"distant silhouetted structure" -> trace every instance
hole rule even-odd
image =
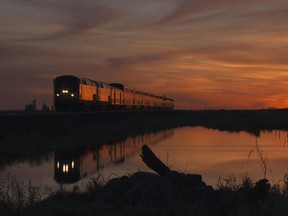
[[[42,111],[45,112],[49,112],[50,110],[50,109],[44,102],[42,106]]]
[[[28,112],[35,112],[36,110],[36,99],[34,99],[30,104],[26,105],[25,106],[25,111]]]

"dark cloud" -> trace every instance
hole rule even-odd
[[[49,53],[46,49],[33,46],[29,45],[20,44],[6,43],[0,43],[0,59],[3,63],[6,60],[10,61],[13,59],[14,61],[26,58],[39,57],[39,55],[49,55]]]
[[[157,25],[155,26],[164,25],[174,24],[176,23],[182,19],[191,16],[198,18],[197,15],[205,16],[209,12],[219,13],[219,10],[227,9],[227,7],[235,6],[240,5],[245,2],[241,1],[235,1],[219,0],[215,1],[205,0],[176,0],[176,5],[175,9],[161,20],[154,23],[150,23],[150,25]],[[247,3],[249,1],[243,0]]]
[[[176,54],[169,52],[171,53],[158,53],[150,54],[135,56],[131,56],[120,58],[113,58],[107,59],[107,62],[110,67],[124,67],[131,66],[139,64],[144,64],[153,62],[166,60],[171,58]]]
[[[90,30],[110,23],[116,20],[122,16],[120,12],[114,9],[108,7],[102,4],[102,1],[80,0],[68,0],[58,1],[50,0],[52,1],[45,0],[41,1],[35,0],[31,0],[27,1],[24,1],[26,6],[28,6],[36,11],[37,10],[44,11],[43,16],[48,16],[40,18],[47,21],[56,23],[54,25],[61,25],[62,29],[40,37],[28,38],[21,40],[24,41],[51,40],[64,38],[73,35],[77,35],[81,33],[86,32]]]
[[[276,0],[274,3],[269,0],[235,0],[231,1],[227,0],[219,0],[215,1],[207,0],[175,0],[176,5],[174,10],[173,10],[163,18],[155,22],[151,22],[144,26],[149,27],[154,26],[154,27],[174,25],[185,24],[192,24],[196,25],[200,22],[208,22],[213,23],[217,26],[226,22],[231,23],[238,25],[242,25],[244,20],[250,19],[247,23],[249,26],[257,21],[257,24],[261,24],[260,26],[267,24],[268,23],[263,23],[263,20],[268,21],[270,24],[271,21],[281,19],[282,21],[287,20],[287,10],[288,4],[283,0]],[[222,23],[217,23],[219,18]],[[237,26],[233,26],[234,30],[237,29]],[[213,25],[209,27],[213,28]],[[240,21],[240,23],[236,22]]]

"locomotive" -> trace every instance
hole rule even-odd
[[[174,107],[174,99],[154,94],[134,88],[127,87],[120,83],[113,83],[109,84],[102,82],[70,75],[63,75],[55,78],[53,82],[54,84],[54,105],[56,111],[83,111],[120,109],[125,110],[172,110]]]

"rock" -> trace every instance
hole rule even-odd
[[[171,183],[164,178],[152,173],[138,172],[131,176],[130,179],[132,186],[122,197],[120,201],[122,204],[129,205],[142,205],[150,208],[154,208],[164,206],[168,204],[174,200],[174,196],[175,188]]]
[[[134,185],[145,184],[151,183],[151,184],[157,181],[162,181],[165,179],[154,173],[146,172],[135,172],[130,178],[130,183]]]
[[[262,198],[267,194],[269,193],[270,189],[270,185],[269,180],[265,179],[262,179],[258,181],[252,189],[252,192],[255,197],[256,195],[256,198]]]
[[[202,183],[202,176],[197,174],[188,174],[180,173],[175,171],[171,171],[167,176],[167,179],[171,181],[173,185],[174,185],[180,190],[192,187]]]
[[[114,178],[108,181],[106,185],[105,185],[103,189],[103,193],[105,197],[106,200],[107,198],[107,201],[114,202],[118,201],[122,196],[132,185],[128,176],[121,176],[123,177],[115,178]]]
[[[179,196],[179,199],[188,201],[193,202],[212,203],[214,202],[215,196],[213,188],[210,186],[205,186],[207,185],[203,182],[193,187],[188,188],[180,192],[178,198]]]
[[[120,211],[114,207],[111,206],[100,202],[91,202],[79,206],[71,207],[70,209],[66,210],[65,215],[77,216],[81,216],[83,215],[88,216],[92,215],[91,216],[97,215],[98,216],[122,216],[126,215],[124,214]]]

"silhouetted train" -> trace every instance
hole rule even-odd
[[[95,81],[90,79],[82,78],[70,75],[65,75],[63,76],[59,76],[54,79],[54,102],[55,110],[59,111],[96,110],[121,109],[133,109],[138,110],[143,109],[152,110],[172,110],[174,107],[174,100],[165,96],[161,96],[133,88],[126,87],[123,84],[117,83],[108,84],[103,82]]]

